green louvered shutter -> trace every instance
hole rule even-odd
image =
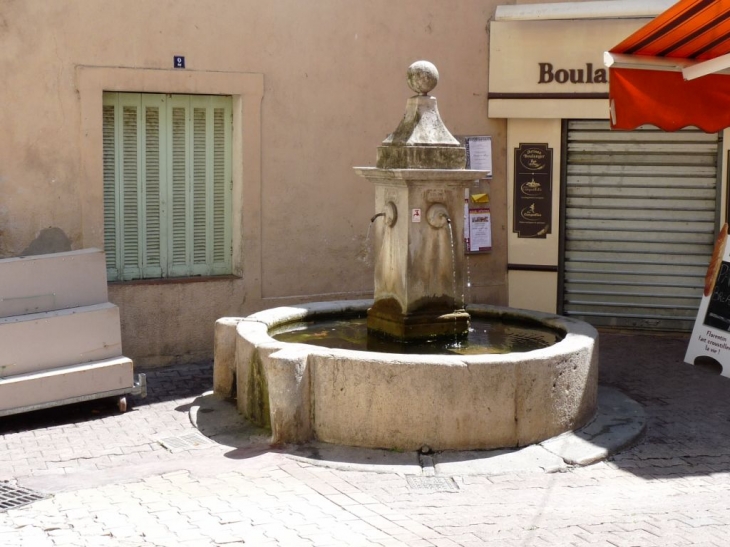
[[[121,95],[119,99],[119,109],[121,113],[121,123],[118,127],[118,138],[120,143],[117,167],[119,173],[118,190],[118,231],[119,264],[121,267],[121,278],[125,280],[141,278],[140,259],[140,202],[141,196],[139,191],[141,171],[140,137],[141,113],[138,96]]]
[[[188,167],[190,151],[189,146],[189,130],[188,123],[189,97],[170,97],[168,101],[168,115],[171,121],[168,157],[168,163],[171,176],[169,182],[168,191],[170,207],[170,215],[168,220],[170,237],[168,244],[168,253],[170,258],[169,269],[170,276],[185,276],[190,274],[188,266],[190,261],[189,252],[188,211],[190,207],[188,199],[189,195],[187,182],[189,178]]]
[[[229,225],[230,227],[230,123],[225,122],[231,118],[230,101],[220,97],[192,97],[191,101],[192,121],[192,150],[191,154],[192,194],[192,233],[190,234],[192,246],[192,267],[194,275],[210,275],[230,272],[230,253],[225,251],[231,247]]]
[[[104,245],[106,253],[106,260],[107,276],[109,280],[119,280],[119,271],[117,267],[117,241],[118,233],[117,229],[116,190],[117,186],[116,179],[116,140],[115,136],[116,118],[116,106],[105,96],[103,107],[103,194],[104,216]]]
[[[210,214],[212,218],[209,224],[211,232],[209,239],[212,239],[212,273],[216,275],[230,273],[232,269],[231,255],[232,245],[231,227],[232,223],[231,214],[232,206],[231,139],[232,117],[231,103],[230,99],[224,101],[219,99],[212,107],[212,145],[213,153],[211,178],[212,182],[212,192]]]
[[[174,97],[168,100],[168,112],[171,117],[170,155],[169,168],[172,174],[170,188],[170,200],[172,204],[172,214],[170,220],[170,255],[172,259],[170,276],[223,274],[231,272],[230,193],[231,174],[230,169],[231,109],[229,97]]]
[[[167,227],[164,221],[167,199],[162,197],[166,179],[166,163],[163,159],[166,148],[166,112],[164,95],[142,95],[141,100],[144,119],[144,131],[142,138],[141,151],[144,155],[141,194],[143,198],[142,215],[140,219],[142,250],[142,278],[160,278],[166,271],[166,257],[162,245],[166,237]]]
[[[202,273],[207,273],[208,258],[207,254],[207,211],[209,201],[206,184],[208,172],[208,160],[210,156],[207,144],[207,138],[210,133],[207,126],[207,109],[200,104],[200,100],[192,100],[192,127],[193,131],[192,138],[192,214],[192,266],[194,274],[200,272],[201,265],[203,269]]]
[[[231,272],[231,98],[225,97],[183,96],[121,93],[109,93],[104,95],[104,215],[108,278],[112,280],[225,274]]]

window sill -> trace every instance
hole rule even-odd
[[[150,285],[188,284],[193,283],[224,281],[230,281],[241,280],[242,277],[230,274],[226,275],[181,277],[169,278],[141,279],[125,281],[115,281],[107,282],[107,285],[116,287],[125,286]]]

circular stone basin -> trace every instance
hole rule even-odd
[[[521,352],[493,353],[400,354],[325,347],[276,340],[270,334],[286,324],[340,316],[364,315],[373,301],[344,301],[317,303],[266,310],[244,318],[225,318],[217,321],[214,375],[215,392],[222,396],[235,396],[239,410],[251,423],[271,429],[273,443],[304,442],[312,439],[342,445],[403,450],[412,450],[427,446],[435,450],[492,449],[530,445],[585,425],[596,412],[598,364],[597,332],[588,324],[560,316],[477,304],[467,308],[475,325],[484,320],[525,325],[555,334],[557,341],[551,345]]]

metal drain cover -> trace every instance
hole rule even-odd
[[[177,436],[163,438],[156,441],[172,452],[183,450],[206,448],[216,443],[203,435],[199,432],[196,431]]]
[[[0,512],[19,507],[44,499],[49,496],[44,494],[20,487],[12,485],[6,482],[0,482]]]
[[[407,475],[406,479],[410,488],[417,490],[438,491],[455,492],[460,489],[452,477],[427,476]]]

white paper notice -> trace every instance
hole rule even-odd
[[[492,150],[491,137],[487,136],[477,136],[475,137],[465,137],[465,145],[469,160],[469,169],[478,170],[488,171],[491,177],[492,169]]]
[[[491,216],[490,209],[485,208],[481,209],[473,209],[469,210],[469,252],[487,251],[491,250],[492,246]]]

